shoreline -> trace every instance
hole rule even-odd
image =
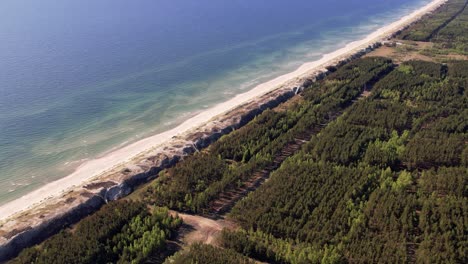
[[[221,103],[190,118],[174,128],[159,134],[143,139],[124,147],[111,152],[99,158],[88,161],[81,165],[71,174],[63,178],[45,185],[17,199],[0,206],[0,221],[4,220],[21,212],[31,208],[45,200],[59,196],[72,188],[83,184],[87,181],[101,176],[109,172],[125,163],[131,162],[136,158],[171,140],[172,137],[182,135],[202,126],[211,121],[220,115],[276,89],[290,81],[303,77],[312,71],[324,68],[326,64],[345,56],[385,37],[392,34],[408,24],[412,23],[428,12],[430,12],[446,1],[444,0],[435,0],[425,6],[402,18],[371,33],[364,39],[348,43],[345,47],[324,55],[319,60],[302,64],[298,69],[261,84],[246,92],[238,95],[228,101]]]
[[[97,210],[108,202],[127,196],[138,186],[157,177],[159,172],[172,166],[185,157],[206,147],[224,135],[244,125],[266,109],[274,107],[288,100],[315,81],[321,79],[330,73],[328,66],[340,66],[365,55],[382,45],[383,41],[393,38],[397,33],[413,24],[426,14],[439,8],[447,0],[434,0],[417,10],[376,30],[360,40],[348,43],[345,47],[324,55],[318,60],[304,64],[294,71],[259,85],[254,88],[212,108],[197,114],[171,130],[141,140],[82,165],[73,174],[44,186],[14,201],[0,207],[0,263],[15,256],[23,249],[39,243],[66,227],[75,223]]]
[[[291,85],[301,79],[323,70],[327,66],[331,65],[356,52],[395,33],[402,28],[414,22],[427,13],[432,11],[445,2],[445,0],[435,0],[406,16],[369,34],[366,38],[349,43],[344,47],[333,52],[323,55],[321,59],[303,64],[296,70],[259,85],[250,90],[200,113],[190,118],[174,128],[159,134],[141,140],[111,152],[99,158],[86,162],[80,166],[71,174],[63,178],[45,185],[17,199],[0,206],[0,221],[6,221],[27,211],[46,204],[57,198],[96,179],[102,178],[119,170],[127,163],[131,163],[159,149],[167,148],[180,138],[195,132],[208,123],[216,121],[223,115],[243,105],[282,87]]]

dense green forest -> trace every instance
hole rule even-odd
[[[240,184],[255,171],[267,168],[275,165],[275,158],[280,151],[302,134],[308,131],[318,130],[335,116],[349,106],[352,101],[358,97],[366,86],[371,84],[380,76],[390,71],[393,66],[388,59],[378,58],[368,58],[351,63],[341,68],[324,81],[316,84],[304,93],[304,101],[285,111],[278,111],[268,110],[258,116],[250,123],[238,130],[222,138],[206,151],[192,156],[161,175],[146,191],[144,198],[147,202],[174,209],[196,213],[208,210],[209,204],[219,193],[236,184]]]
[[[84,219],[71,230],[64,230],[60,233],[50,238],[40,245],[25,250],[11,263],[42,263],[46,264],[59,263],[142,263],[151,255],[163,250],[165,246],[165,242],[180,225],[182,221],[178,218],[170,216],[167,209],[154,207],[148,210],[144,204],[139,202],[117,201],[106,205],[94,214]]]
[[[328,250],[331,261],[383,263],[398,263],[412,261],[423,263],[468,263],[468,236],[467,232],[468,214],[468,171],[466,167],[468,113],[465,89],[468,78],[460,75],[458,70],[450,67],[466,67],[468,61],[445,65],[435,63],[411,61],[400,66],[376,83],[370,97],[357,103],[308,142],[301,152],[287,159],[266,183],[233,208],[231,215],[247,232],[240,236],[237,232],[224,234],[223,245],[246,255],[267,261],[292,263],[325,261],[324,252]],[[292,243],[282,241],[292,241],[300,246],[285,253],[284,248]]]
[[[165,171],[126,200],[111,202],[75,225],[55,235],[38,245],[24,250],[11,263],[153,263],[152,257],[166,251],[167,240],[174,238],[183,222],[171,210],[215,218],[226,212],[217,210],[215,205],[225,193],[241,190],[241,200],[232,200],[226,218],[238,227],[222,231],[215,246],[195,243],[167,258],[165,263],[253,263],[257,261],[272,263],[468,263],[468,98],[466,92],[468,81],[468,61],[460,59],[468,53],[468,21],[467,0],[451,0],[438,10],[401,32],[398,37],[406,40],[429,41],[434,44],[431,53],[458,54],[444,63],[412,60],[397,65],[389,58],[371,57],[357,59],[336,68],[324,79],[313,83],[291,101],[280,107],[266,110],[244,126],[222,137],[206,149],[191,155]],[[248,182],[257,176],[269,179],[248,189]]]
[[[441,7],[438,11],[428,15],[424,19],[413,25],[401,33],[401,38],[406,40],[425,41],[430,41],[435,43],[437,48],[434,52],[453,52],[468,55],[468,48],[466,44],[468,41],[468,37],[466,30],[468,27],[468,8],[466,8],[468,4],[468,0],[451,0]]]
[[[165,264],[180,264],[189,263],[194,264],[198,263],[223,264],[254,264],[254,261],[240,254],[233,250],[227,249],[218,248],[210,245],[200,244],[197,243],[190,246],[191,247],[187,250],[179,252],[174,255],[166,260]]]

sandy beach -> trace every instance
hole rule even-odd
[[[143,156],[150,151],[164,144],[168,144],[174,136],[179,136],[194,130],[206,123],[214,120],[220,115],[267,93],[279,88],[286,83],[291,82],[337,62],[343,58],[385,38],[418,19],[425,14],[434,10],[447,0],[434,0],[425,6],[414,12],[388,25],[377,30],[370,34],[365,38],[348,44],[344,47],[340,49],[325,55],[319,60],[303,64],[295,71],[285,74],[267,82],[263,83],[244,93],[238,95],[229,100],[196,115],[171,130],[149,137],[107,154],[97,159],[91,160],[83,164],[68,176],[44,186],[0,207],[0,220],[4,220],[18,213],[29,209],[42,203],[47,202],[69,190],[82,185],[91,179],[104,176],[115,168],[121,166],[126,163],[132,162],[135,158]]]

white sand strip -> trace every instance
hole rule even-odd
[[[345,57],[378,41],[379,41],[418,19],[423,15],[433,10],[447,0],[435,0],[425,6],[393,23],[379,29],[369,35],[365,38],[361,40],[349,43],[345,47],[325,55],[320,59],[316,61],[303,64],[296,70],[259,85],[246,93],[240,94],[229,100],[203,112],[187,120],[175,128],[170,130],[144,139],[110,153],[102,157],[84,163],[71,174],[61,179],[48,184],[19,198],[0,207],[0,220],[1,220],[32,207],[51,197],[55,197],[76,186],[80,186],[87,180],[109,172],[114,168],[122,164],[130,161],[137,156],[142,155],[146,152],[169,141],[174,136],[185,133],[191,129],[199,127],[217,116],[226,112],[255,98],[265,94],[279,87],[288,81],[290,81],[322,68],[339,59]]]

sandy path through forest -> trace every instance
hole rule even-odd
[[[198,242],[206,244],[212,244],[212,245],[216,243],[216,239],[220,234],[223,228],[233,229],[237,226],[233,223],[224,219],[215,220],[197,215],[193,215],[180,213],[175,211],[170,211],[172,215],[178,215],[183,221],[185,225],[189,226],[187,231],[181,233],[181,240],[185,245],[189,245]]]

